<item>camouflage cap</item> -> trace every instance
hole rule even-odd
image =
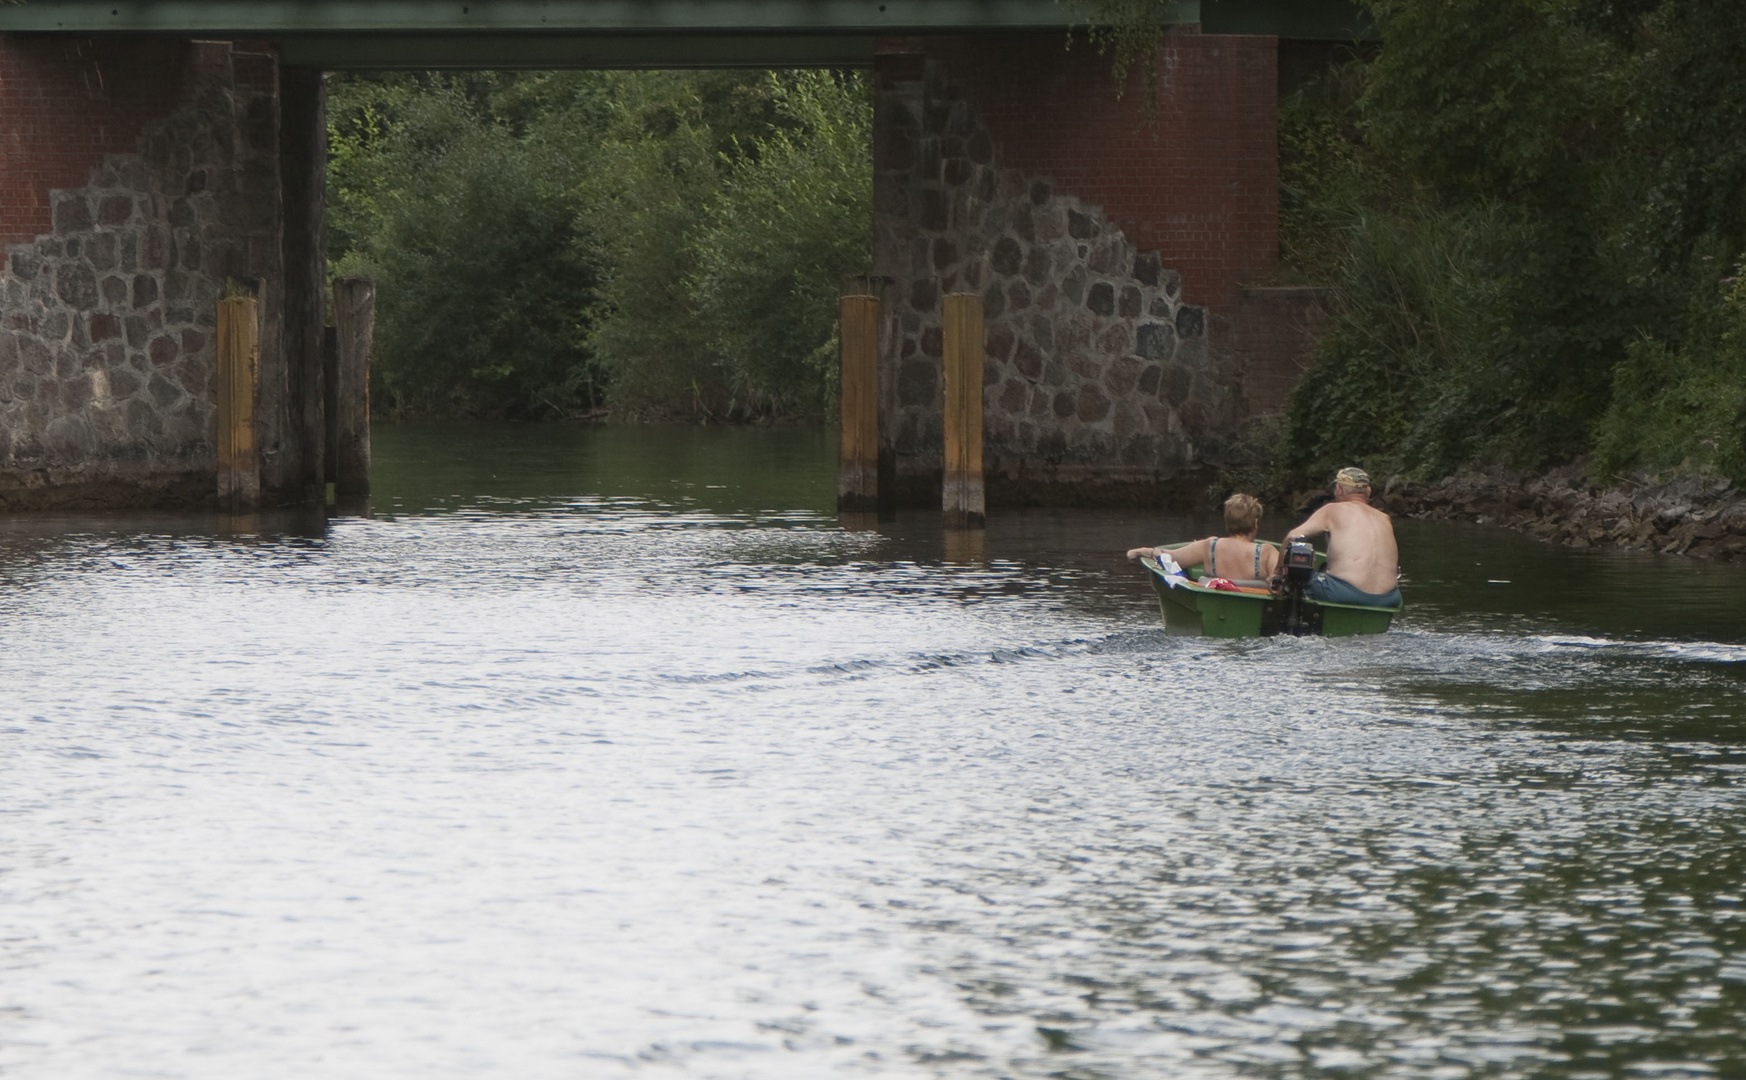
[[[1371,489],[1371,481],[1367,472],[1360,468],[1354,467],[1347,467],[1340,470],[1337,474],[1334,482],[1337,487],[1344,487],[1355,490],[1360,489]]]

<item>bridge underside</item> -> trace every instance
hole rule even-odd
[[[385,37],[410,34],[446,34],[455,36],[648,34],[677,38],[753,34],[877,37],[950,34],[982,35],[1064,29],[1075,22],[1075,9],[1056,0],[61,0],[59,0],[33,0],[0,13],[0,32],[153,35],[193,38]],[[1208,33],[1273,35],[1287,38],[1350,41],[1373,33],[1368,19],[1354,0],[1173,0],[1162,18],[1166,25],[1199,25]]]
[[[498,67],[830,66],[871,68],[876,77],[874,271],[891,281],[881,342],[881,466],[884,495],[937,505],[940,464],[940,296],[949,291],[980,292],[988,311],[984,394],[991,503],[1152,499],[1188,489],[1268,395],[1266,371],[1290,360],[1314,311],[1248,287],[1271,272],[1277,249],[1277,38],[1180,27],[1165,39],[1163,105],[1154,128],[1133,92],[1120,99],[1094,49],[1065,50],[1062,9],[1052,0],[621,0],[484,0],[448,5],[398,0],[38,2],[0,13],[0,244],[0,507],[209,503],[215,492],[215,303],[229,282],[253,283],[261,296],[258,433],[263,497],[281,502],[319,499],[324,471],[321,366],[325,136],[322,72],[343,69]],[[1178,11],[1214,22],[1288,0],[1189,0]],[[1319,36],[1336,36],[1351,8],[1331,0]]]
[[[871,67],[881,39],[903,36],[989,35],[1069,30],[1074,11],[1059,0],[468,0],[460,3],[423,0],[37,0],[0,11],[0,32],[180,37],[222,40],[273,40],[284,65],[329,70],[478,68]],[[1175,0],[1164,19],[1167,25],[1197,25],[1212,34],[1265,34],[1292,39],[1350,41],[1369,35],[1370,25],[1354,0]]]

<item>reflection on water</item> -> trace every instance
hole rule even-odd
[[[446,425],[377,425],[371,436],[379,443],[372,478],[377,513],[396,515],[474,508],[541,509],[564,504],[578,496],[627,500],[651,508],[703,511],[755,522],[762,516],[798,513],[810,520],[833,513],[836,495],[836,432],[817,428],[766,429],[683,426],[661,426],[579,429],[555,425],[450,424]]]
[[[929,513],[845,530],[833,515],[832,434],[802,430],[480,428],[378,428],[374,515],[332,521],[21,517],[0,524],[0,1071],[19,1076],[760,1077],[1686,1076],[1746,1073],[1746,799],[1746,571],[1679,560],[1559,549],[1483,530],[1403,523],[1408,610],[1385,638],[1207,642],[1163,637],[1149,589],[1119,552],[1213,526],[1134,513],[995,513],[985,535],[945,533]]]

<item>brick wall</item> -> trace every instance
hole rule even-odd
[[[50,190],[83,186],[91,169],[101,164],[105,155],[133,152],[145,126],[170,112],[182,97],[199,60],[187,42],[160,39],[116,40],[77,38],[0,36],[0,244],[24,243],[52,230]]]
[[[1135,73],[1118,101],[1108,58],[1082,42],[1067,50],[1061,34],[928,40],[926,50],[964,91],[994,139],[1003,165],[1053,179],[1058,189],[1101,208],[1139,249],[1159,251],[1164,264],[1182,273],[1185,301],[1226,312],[1236,306],[1238,286],[1266,277],[1276,266],[1278,249],[1277,39],[1271,36],[1208,35],[1178,29],[1167,36],[1159,54],[1160,92],[1155,124],[1145,119],[1145,86]]]

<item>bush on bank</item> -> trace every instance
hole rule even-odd
[[[329,247],[335,272],[370,272],[379,282],[375,398],[379,410],[396,414],[551,418],[580,415],[761,418],[822,416],[832,396],[837,281],[869,267],[871,102],[860,77],[818,72],[779,75],[720,72],[566,73],[350,77],[330,81]]]
[[[1289,483],[1359,459],[1381,472],[1433,477],[1478,464],[1534,467],[1589,455],[1596,472],[1684,469],[1746,479],[1745,335],[1737,280],[1746,239],[1746,5],[1710,0],[1370,0],[1384,39],[1374,57],[1340,65],[1281,103],[1282,216],[1287,262],[1309,280],[1329,283],[1334,322],[1271,450]]]
[[[513,82],[487,74],[463,78],[334,80],[330,87],[329,262],[338,273],[366,273],[378,279],[378,304],[372,401],[380,411],[406,415],[484,415],[522,418],[566,414],[599,399],[600,379],[584,343],[580,312],[593,295],[600,272],[579,229],[575,177],[585,162],[550,132],[515,122]]]
[[[834,414],[838,383],[838,298],[844,276],[871,272],[872,122],[870,94],[860,77],[840,79],[821,72],[787,77],[767,76],[766,90],[782,122],[735,159],[716,197],[707,204],[695,247],[697,300],[712,349],[727,372],[732,395],[747,408],[815,417]]]
[[[1737,277],[1721,286],[1719,302],[1697,296],[1687,316],[1687,333],[1678,345],[1647,336],[1628,344],[1626,358],[1614,371],[1614,399],[1597,427],[1596,452],[1597,471],[1606,476],[1619,476],[1637,468],[1662,469],[1690,464],[1712,470],[1738,482],[1746,478],[1746,332],[1746,281]]]

